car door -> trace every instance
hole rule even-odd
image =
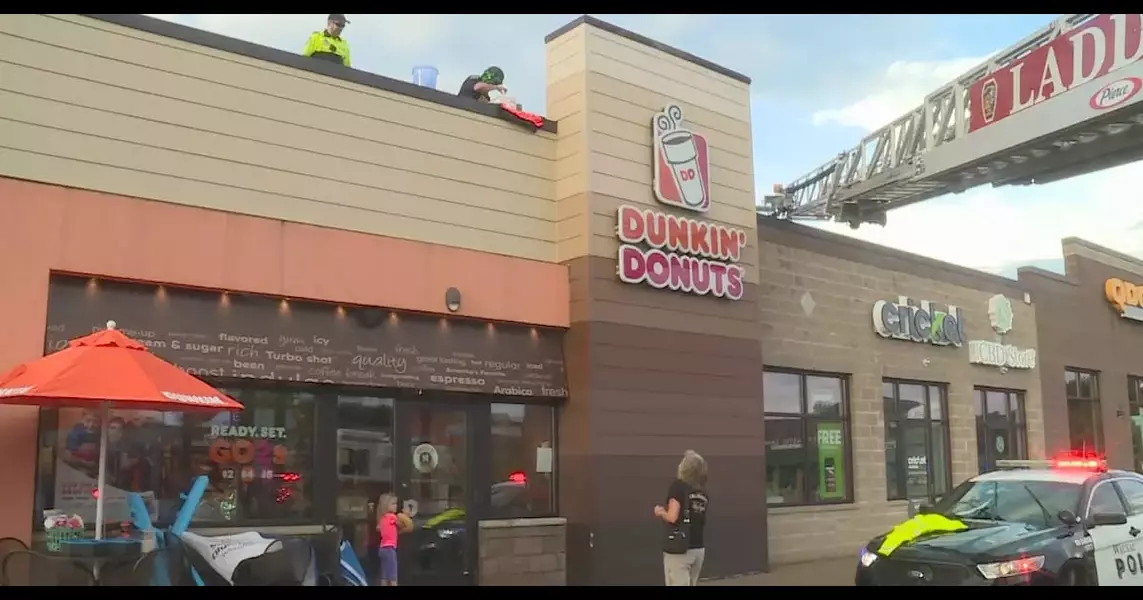
[[[1121,578],[1123,582],[1116,585],[1143,586],[1143,479],[1136,477],[1115,478],[1115,484],[1118,488],[1128,510],[1127,538],[1120,546],[1113,550],[1112,565],[1115,569],[1117,583]]]
[[[1092,541],[1098,586],[1121,586],[1140,585],[1131,578],[1126,556],[1134,553],[1133,537],[1129,532],[1133,526],[1128,516],[1128,523],[1121,525],[1102,525],[1089,527],[1088,533]],[[1129,512],[1113,479],[1106,479],[1096,483],[1092,488],[1084,517],[1086,523],[1095,515],[1100,514],[1121,514],[1127,517]],[[1138,571],[1138,555],[1133,560]]]

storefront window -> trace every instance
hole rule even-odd
[[[997,460],[1027,459],[1026,428],[1024,418],[1024,393],[1019,391],[977,388],[974,393],[975,397],[976,430],[979,472],[983,473],[995,469]]]
[[[491,480],[490,499],[491,517],[514,518],[552,515],[556,514],[554,481],[555,463],[555,408],[546,405],[493,403],[491,407]]]
[[[341,519],[360,520],[372,520],[373,507],[380,495],[393,491],[393,420],[394,398],[339,396],[337,400],[337,444],[339,492],[337,498],[337,514]]]
[[[192,521],[203,524],[228,524],[249,521],[293,521],[314,515],[312,480],[314,437],[314,401],[309,394],[257,389],[225,391],[244,404],[244,412],[205,413],[110,410],[105,506],[106,522],[113,523],[129,520],[126,493],[139,492],[159,524],[171,522],[182,503],[180,495],[188,490],[194,477],[206,475],[210,482]],[[43,411],[39,473],[40,509],[52,508],[81,515],[88,524],[94,523],[96,482],[100,440],[101,414],[97,411],[73,408]]]
[[[1143,472],[1143,377],[1137,376],[1128,376],[1128,393],[1134,454],[1135,472]]]
[[[850,458],[847,381],[840,376],[772,370],[764,372],[764,396],[767,490],[767,503],[772,506],[836,503],[851,501]]]
[[[888,500],[913,499],[926,499],[934,502],[949,490],[951,482],[951,463],[950,459],[946,393],[943,385],[887,380],[883,382],[883,395],[885,426],[885,450]]]
[[[1065,378],[1071,449],[1085,449],[1097,452],[1103,452],[1102,425],[1098,375],[1093,372],[1074,369],[1066,369]]]

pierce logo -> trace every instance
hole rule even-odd
[[[663,204],[698,212],[708,212],[711,203],[708,143],[705,137],[684,127],[682,107],[669,103],[661,112],[655,114],[652,119],[654,164],[653,169],[653,187],[655,198]]]
[[[1094,93],[1090,100],[1090,107],[1094,110],[1106,110],[1120,105],[1126,102],[1136,95],[1143,86],[1143,79],[1136,77],[1126,77],[1107,84]]]

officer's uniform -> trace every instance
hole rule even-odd
[[[351,67],[349,44],[343,37],[330,35],[325,29],[313,33],[309,38],[302,53],[302,55],[341,64],[347,67]]]

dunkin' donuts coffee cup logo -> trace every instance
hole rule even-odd
[[[670,103],[660,112],[655,114],[652,119],[654,162],[653,169],[653,188],[656,199],[663,204],[698,212],[708,212],[710,205],[710,190],[708,146],[706,137],[683,127],[683,112],[680,106]]]

